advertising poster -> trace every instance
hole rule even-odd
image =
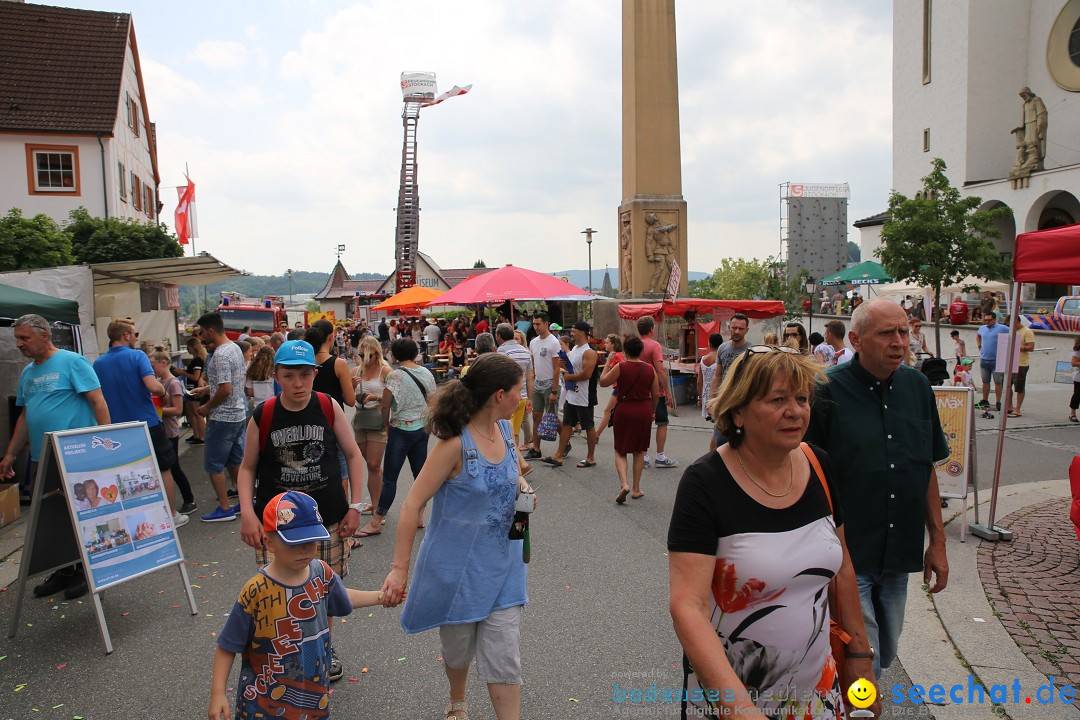
[[[145,424],[105,426],[56,434],[53,439],[65,491],[89,572],[88,576],[94,592],[161,567],[182,561],[182,556]]]
[[[970,388],[962,387],[942,387],[932,387],[935,394],[939,416],[950,450],[950,455],[947,461],[937,468],[939,490],[942,497],[961,499],[967,497],[969,480],[971,473],[970,463],[971,419],[974,396]]]

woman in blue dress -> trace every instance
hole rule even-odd
[[[518,405],[523,378],[521,367],[505,355],[487,353],[478,358],[464,378],[446,383],[434,397],[429,413],[429,431],[439,439],[401,507],[392,567],[383,584],[386,606],[405,602],[401,623],[408,634],[439,627],[444,665],[451,689],[446,719],[467,718],[465,697],[469,666],[475,656],[479,678],[486,683],[497,720],[517,720],[520,716],[520,616],[526,601],[526,566],[522,557],[522,540],[511,539],[517,493],[530,490],[520,473],[510,419]],[[432,499],[431,517],[417,559],[412,586],[406,594],[411,554],[420,508]]]

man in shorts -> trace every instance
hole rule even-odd
[[[982,409],[987,410],[991,379],[993,379],[996,402],[995,407],[997,411],[1001,411],[1001,399],[1003,380],[1003,373],[994,371],[996,366],[998,346],[997,335],[1008,333],[1008,328],[1004,325],[997,322],[997,316],[995,311],[991,310],[983,314],[983,325],[977,331],[977,341],[980,352],[980,366],[982,385],[982,399],[978,406]]]
[[[653,366],[660,387],[660,396],[655,410],[656,438],[657,453],[654,465],[659,468],[670,468],[678,465],[678,461],[668,458],[664,453],[668,429],[668,407],[674,407],[673,398],[669,398],[668,389],[669,384],[667,371],[663,363],[663,351],[660,345],[653,337],[655,322],[651,316],[646,315],[637,320],[637,329],[644,346],[641,356],[641,360]],[[650,460],[647,453],[644,460],[645,467],[650,467]]]
[[[517,408],[511,420],[515,439],[520,432],[525,413],[531,411],[531,399],[534,389],[534,374],[530,351],[516,341],[514,336],[515,328],[508,323],[502,323],[497,326],[495,335],[497,344],[497,352],[506,356],[517,362],[524,372],[525,382],[522,387],[522,394]]]
[[[545,411],[553,412],[558,400],[558,385],[554,382],[559,373],[559,357],[560,345],[558,340],[550,331],[550,319],[546,312],[538,312],[533,316],[532,325],[537,334],[530,342],[529,346],[534,374],[533,389],[531,396],[534,428],[532,448],[525,455],[525,459],[537,459],[542,458],[539,433],[535,430],[539,427]]]
[[[228,489],[225,477],[226,468],[235,486],[239,466],[244,456],[245,431],[247,416],[247,400],[244,390],[246,367],[241,348],[226,337],[222,316],[216,312],[203,314],[197,321],[202,343],[213,354],[207,359],[206,374],[208,385],[192,392],[210,399],[196,411],[207,418],[204,451],[204,469],[209,475],[218,499],[218,507],[200,518],[204,522],[219,522],[235,520],[239,507],[231,505],[230,497],[236,497],[236,492]]]
[[[566,388],[566,400],[560,433],[558,449],[554,455],[542,458],[542,462],[554,466],[562,466],[567,450],[571,433],[575,425],[586,431],[588,448],[586,458],[576,465],[580,468],[595,467],[595,449],[597,442],[597,435],[592,412],[592,406],[589,401],[589,382],[598,361],[598,354],[587,344],[592,327],[584,321],[579,321],[574,324],[571,332],[573,347],[569,354],[569,365],[574,368],[573,372],[567,370],[563,376],[564,381],[575,381],[574,389]]]
[[[1008,411],[1008,416],[1012,418],[1018,418],[1022,416],[1021,411],[1026,389],[1026,378],[1030,365],[1030,352],[1035,348],[1035,338],[1034,331],[1023,325],[1018,314],[1014,327],[1017,335],[1015,340],[1019,346],[1018,370],[1012,377],[1012,386],[1007,393],[1006,404]],[[1014,390],[1016,394],[1015,404],[1013,403],[1012,396]]]

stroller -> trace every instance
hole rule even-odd
[[[928,379],[932,386],[943,386],[947,380],[951,378],[946,359],[936,357],[929,353],[923,353],[921,352],[916,355],[921,361],[921,371]]]

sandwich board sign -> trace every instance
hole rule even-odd
[[[966,510],[967,510],[969,487],[974,487],[974,500],[977,514],[978,493],[975,460],[975,403],[974,392],[971,388],[963,386],[936,386],[932,388],[936,401],[940,422],[950,449],[950,457],[936,469],[940,497],[948,499],[962,499],[961,524],[961,540],[966,541],[967,529]]]
[[[100,599],[104,590],[159,569],[177,565],[193,615],[198,612],[185,566],[185,561],[146,424],[142,421],[46,433],[33,491],[25,545],[18,579],[16,607],[9,631],[9,638],[16,634],[28,577],[82,562],[107,654],[113,650]]]

